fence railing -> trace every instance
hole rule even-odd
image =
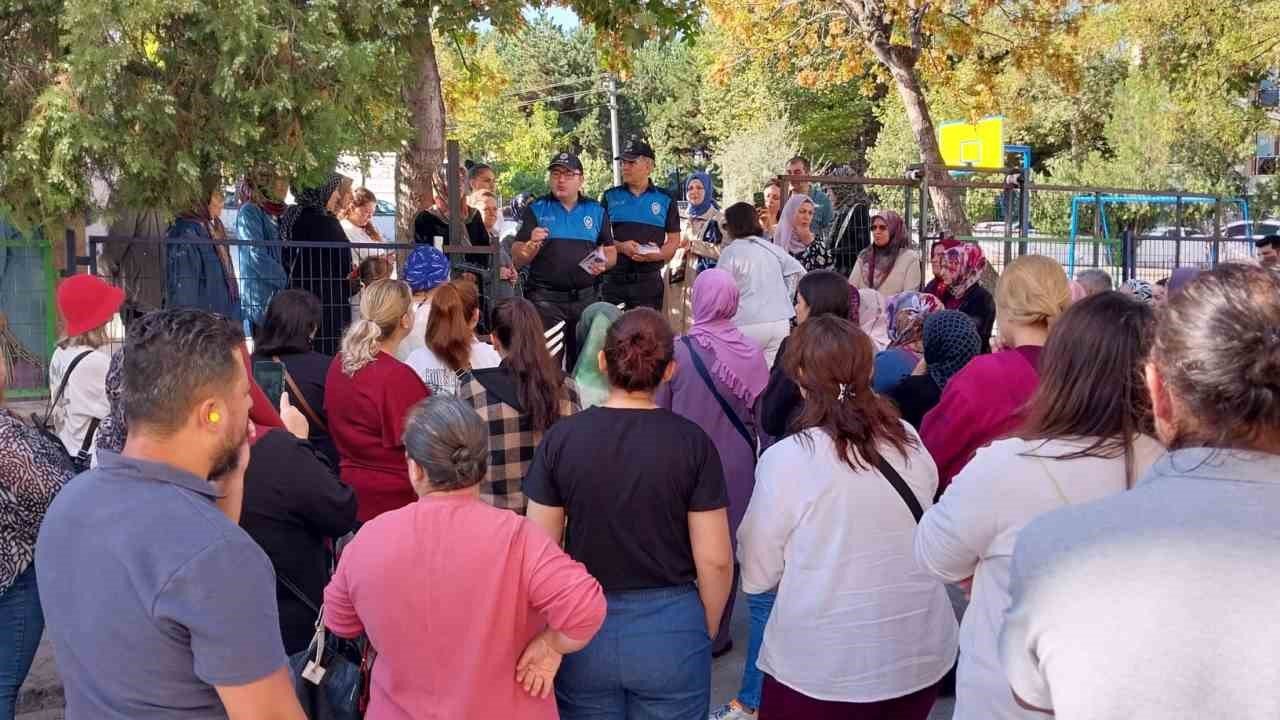
[[[0,362],[5,362],[8,377],[5,395],[16,400],[48,396],[47,380],[48,366],[57,337],[54,291],[56,283],[51,244],[40,235],[30,239],[5,231],[5,226],[0,222]]]
[[[316,295],[321,305],[321,326],[315,338],[315,349],[326,354],[336,354],[343,334],[358,312],[360,285],[357,270],[362,259],[374,255],[389,259],[392,276],[398,278],[408,256],[417,244],[322,242],[262,243],[232,239],[217,240],[189,237],[169,238],[113,236],[90,236],[86,244],[87,255],[77,256],[73,238],[67,238],[67,268],[98,275],[125,290],[126,300],[121,315],[126,324],[139,315],[158,308],[192,306],[219,312],[241,323],[248,335],[261,322],[273,293],[286,288],[306,289]],[[492,258],[499,252],[495,246],[454,246],[440,248],[450,256],[454,277],[469,276],[480,288],[485,307],[501,280]]]

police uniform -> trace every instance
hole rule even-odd
[[[525,207],[515,242],[529,242],[536,227],[546,228],[549,234],[540,251],[529,263],[525,295],[536,307],[547,329],[564,320],[565,358],[571,370],[577,358],[576,325],[583,310],[597,299],[595,289],[596,278],[581,267],[582,260],[597,248],[610,247],[614,244],[607,212],[601,203],[580,195],[574,208],[568,210],[552,193],[535,200]]]
[[[611,188],[602,195],[602,202],[608,212],[615,240],[631,241],[663,247],[668,233],[677,233],[681,230],[677,205],[672,196],[650,184],[643,193],[636,195],[625,184]],[[661,273],[664,262],[638,262],[619,253],[616,265],[603,276],[602,291],[605,302],[625,304],[626,310],[645,306],[661,312],[665,288]]]

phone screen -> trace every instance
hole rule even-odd
[[[268,360],[258,360],[253,362],[253,371],[254,379],[274,407],[278,407],[285,386],[284,377],[284,365]]]
[[[758,191],[753,194],[753,202],[754,206],[758,208],[762,208],[765,206],[764,195],[763,191]]]

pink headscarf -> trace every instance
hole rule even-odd
[[[712,374],[750,407],[765,388],[769,379],[769,367],[760,348],[745,337],[732,321],[739,304],[739,292],[732,275],[722,269],[710,269],[699,273],[692,289],[693,323],[688,333],[689,338],[714,356]]]
[[[780,220],[774,232],[773,242],[781,247],[791,254],[799,254],[808,248],[808,244],[802,242],[795,238],[796,215],[801,205],[807,202],[813,204],[811,198],[804,194],[798,193],[791,195],[781,212]]]
[[[1085,287],[1075,280],[1072,280],[1068,282],[1070,292],[1071,300],[1073,304],[1087,297],[1088,293]]]

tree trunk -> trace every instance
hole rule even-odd
[[[966,236],[971,234],[971,228],[959,191],[954,188],[938,187],[935,183],[951,180],[949,172],[941,168],[944,163],[937,140],[936,130],[912,63],[892,52],[884,53],[877,51],[876,55],[889,69],[902,99],[925,165],[934,165],[926,170],[934,213],[941,226],[956,235]]]
[[[396,196],[397,206],[396,229],[398,242],[413,242],[413,221],[419,210],[429,206],[432,190],[432,178],[443,161],[445,150],[445,110],[443,102],[441,78],[432,37],[429,19],[424,17],[419,22],[420,31],[410,43],[411,67],[402,89],[402,97],[410,114],[411,136],[398,156],[396,167]]]

